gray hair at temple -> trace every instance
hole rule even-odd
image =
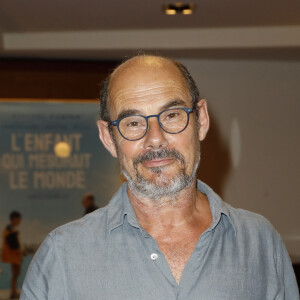
[[[200,99],[199,92],[195,82],[187,68],[181,63],[165,57],[160,56],[156,56],[160,58],[165,59],[173,63],[178,69],[182,75],[185,80],[189,90],[192,101],[193,108],[194,108],[196,113],[196,117],[198,117],[198,108],[197,104]],[[111,121],[109,114],[108,104],[109,96],[109,88],[111,77],[112,72],[101,84],[100,93],[100,106],[99,119],[106,121]],[[125,60],[119,65],[116,69],[124,63],[129,60],[142,56],[154,56],[154,55],[139,54],[135,56]]]

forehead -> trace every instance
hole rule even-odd
[[[182,100],[189,105],[191,104],[190,94],[186,82],[181,73],[178,69],[172,62],[165,59],[151,57],[136,60],[123,65],[114,72],[111,79],[109,91],[109,107],[112,115],[117,115],[120,111],[128,109],[134,109],[151,107],[155,106],[164,105],[169,101],[178,100]]]

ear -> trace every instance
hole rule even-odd
[[[115,144],[112,137],[108,127],[108,123],[102,120],[98,120],[100,121],[97,121],[97,124],[99,132],[99,137],[105,147],[110,153],[113,157],[117,157],[117,153]]]
[[[209,119],[208,111],[207,107],[207,103],[205,99],[201,99],[197,104],[199,113],[198,116],[198,128],[199,126],[198,132],[199,140],[202,141],[204,140],[206,136],[209,129],[210,122]]]

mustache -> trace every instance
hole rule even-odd
[[[182,163],[183,165],[185,162],[184,157],[179,152],[175,150],[165,149],[160,149],[162,150],[150,151],[149,151],[144,154],[139,156],[135,159],[133,163],[134,165],[135,166],[140,163],[157,159],[172,158],[176,159]]]

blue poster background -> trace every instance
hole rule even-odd
[[[99,140],[96,124],[98,108],[98,103],[70,102],[0,102],[0,226],[1,232],[9,221],[8,217],[11,211],[16,210],[22,213],[22,222],[19,229],[22,244],[29,254],[24,260],[24,269],[28,264],[32,255],[48,233],[57,226],[81,217],[84,212],[81,202],[82,195],[89,192],[95,195],[97,206],[105,206],[113,194],[121,184],[118,163],[105,149]],[[69,160],[65,158],[56,159],[53,146],[60,141],[67,141],[72,149]],[[0,289],[8,289],[10,270],[8,264],[0,264]]]

